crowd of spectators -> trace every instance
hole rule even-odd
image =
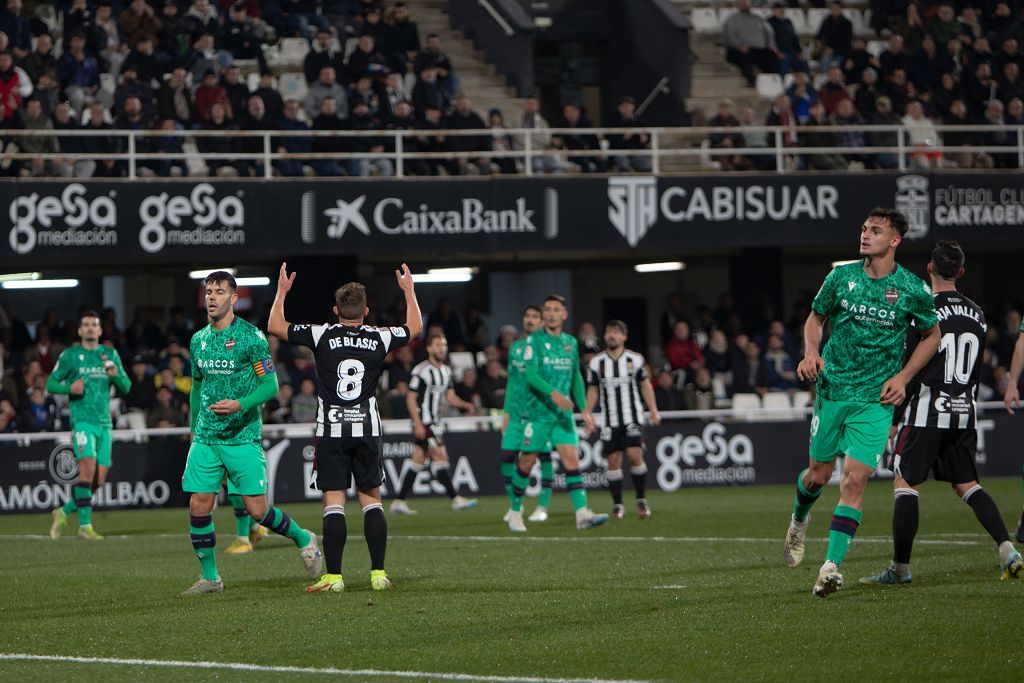
[[[797,131],[795,126],[903,126],[909,151],[903,163],[912,169],[947,168],[1018,168],[1016,152],[978,152],[971,147],[1018,145],[1015,130],[938,131],[935,125],[1024,126],[1024,52],[1024,5],[1007,0],[976,4],[943,0],[917,2],[872,0],[871,28],[886,45],[878,54],[869,51],[867,38],[857,35],[839,0],[829,0],[829,12],[822,20],[810,45],[802,45],[782,3],[775,2],[767,19],[752,13],[749,0],[736,0],[737,12],[728,18],[723,27],[728,61],[738,66],[749,84],[754,86],[754,70],[787,75],[785,92],[777,96],[765,118],[743,111],[738,119],[729,100],[724,100],[708,124],[736,129],[710,138],[713,148],[767,147],[764,133],[743,130],[751,125],[785,126],[786,170],[845,170],[851,168],[895,169],[900,161],[894,152],[851,151],[843,154],[799,154],[799,147],[896,147],[895,130],[861,132]],[[734,154],[720,157],[725,170],[775,169],[775,156]],[[824,80],[816,87],[810,71],[816,65]],[[955,147],[942,153],[935,147]]]
[[[814,389],[796,378],[795,369],[802,355],[802,324],[809,308],[809,295],[796,305],[789,320],[781,320],[768,307],[754,319],[743,319],[734,309],[730,295],[723,294],[715,306],[690,307],[682,296],[670,293],[659,321],[659,339],[647,350],[648,370],[660,410],[708,409],[725,406],[736,393],[766,394]],[[176,306],[158,324],[141,308],[123,329],[110,308],[101,312],[102,342],[117,350],[133,383],[129,394],[115,396],[111,409],[119,426],[182,427],[189,425],[190,364],[188,343],[197,325]],[[407,419],[406,398],[413,368],[426,358],[424,339],[437,332],[446,335],[456,379],[455,392],[479,414],[501,411],[504,401],[509,347],[522,333],[514,324],[492,327],[478,304],[471,302],[460,312],[442,297],[426,316],[424,336],[391,354],[377,396],[384,417]],[[67,397],[49,395],[44,385],[62,351],[77,340],[77,319],[61,319],[53,308],[30,329],[10,308],[0,304],[0,433],[68,430]],[[264,420],[270,424],[312,422],[317,408],[315,367],[310,350],[270,339],[280,385],[279,394],[264,406]],[[1021,323],[1021,310],[1008,305],[991,315],[978,400],[998,400],[1005,392],[1010,361]],[[602,348],[602,327],[585,320],[575,330],[583,368]],[[371,305],[368,324],[399,324],[406,318],[401,297],[384,310]],[[267,311],[252,321],[265,327]]]

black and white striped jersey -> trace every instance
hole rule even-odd
[[[317,372],[318,404],[315,433],[317,437],[378,437],[382,435],[380,418],[375,395],[380,377],[385,367],[384,359],[390,351],[408,344],[410,340],[408,327],[347,326],[338,323],[318,325],[289,325],[288,342],[313,349]]]
[[[412,377],[409,384],[409,390],[417,393],[417,403],[419,408],[421,421],[426,425],[432,425],[440,423],[443,409],[447,402],[446,396],[449,389],[454,388],[454,377],[452,369],[447,365],[435,366],[428,360],[420,363],[412,370]]]
[[[976,395],[981,373],[987,325],[984,313],[974,302],[958,292],[938,292],[935,296],[935,304],[940,330],[940,342],[938,351],[907,387],[907,397],[902,424],[917,427],[930,427],[942,429],[973,429],[976,425]],[[921,337],[914,330],[908,332],[905,359],[909,359]]]
[[[605,350],[592,358],[588,365],[588,384],[599,388],[600,408],[604,418],[604,426],[613,428],[642,424],[644,413],[639,387],[639,383],[648,378],[645,368],[645,359],[641,354],[625,349],[617,359],[613,358]]]

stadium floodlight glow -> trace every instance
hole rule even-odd
[[[42,276],[42,272],[25,272],[21,273],[0,274],[0,282],[23,281],[39,280]]]
[[[79,285],[78,279],[55,279],[47,280],[39,279],[37,280],[21,280],[7,281],[0,283],[3,289],[8,290],[24,290],[43,289],[66,288],[73,288]]]
[[[859,263],[863,261],[863,259],[854,259],[850,260],[833,261],[831,265],[835,268],[856,263]]]
[[[634,270],[638,273],[646,273],[663,272],[680,271],[685,268],[685,263],[678,261],[672,261],[668,262],[659,262],[638,264],[634,266]]]
[[[265,276],[259,277],[244,277],[236,278],[236,284],[239,286],[266,286],[270,284],[270,278]]]
[[[237,269],[233,268],[212,268],[214,269],[195,270],[189,272],[189,278],[197,280],[205,280],[208,275],[213,272],[222,271],[228,272],[233,276],[237,274]]]
[[[420,274],[412,274],[413,281],[417,284],[450,283],[462,283],[471,281],[474,275],[470,272],[447,272],[439,273],[429,272]]]
[[[438,276],[455,275],[473,275],[479,272],[478,267],[448,267],[446,268],[431,268],[426,272],[430,275]]]

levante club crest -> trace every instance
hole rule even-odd
[[[230,351],[235,347],[236,341],[237,340],[231,339],[230,338],[225,341],[225,346],[226,350]]]
[[[899,292],[894,289],[888,289],[886,292],[885,297],[888,303],[891,304],[895,303],[899,297]]]

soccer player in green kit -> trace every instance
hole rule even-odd
[[[521,452],[518,465],[513,474],[513,490],[512,509],[508,519],[509,529],[517,533],[527,531],[522,518],[522,503],[530,472],[539,453],[550,453],[553,447],[558,451],[566,477],[566,484],[575,512],[577,529],[584,530],[603,523],[608,520],[608,514],[596,514],[587,507],[587,497],[579,470],[578,439],[573,413],[573,399],[580,409],[587,431],[594,431],[594,419],[587,408],[584,382],[581,374],[577,339],[561,330],[568,316],[564,297],[552,294],[546,297],[542,311],[543,328],[527,337],[523,355],[526,382],[529,388],[526,403]]]
[[[872,211],[861,228],[860,255],[864,260],[832,269],[815,298],[804,329],[805,353],[796,373],[804,381],[817,380],[817,393],[810,430],[809,467],[800,473],[792,517],[784,546],[784,558],[788,566],[797,567],[803,559],[809,512],[833,473],[837,456],[846,455],[840,483],[840,499],[832,518],[827,555],[811,592],[823,598],[844,587],[839,567],[860,523],[863,494],[887,444],[894,406],[905,401],[907,384],[935,354],[939,343],[939,329],[931,290],[922,280],[895,263],[894,255],[908,228],[907,219],[896,210],[879,208]],[[912,320],[921,336],[919,345],[901,369],[905,337]],[[824,322],[830,322],[831,335],[821,356],[819,352]]]
[[[79,478],[73,488],[73,495],[63,507],[54,510],[50,536],[55,540],[60,537],[62,527],[67,524],[67,516],[77,511],[79,522],[79,538],[86,540],[104,540],[94,529],[91,522],[91,501],[93,492],[104,485],[111,462],[111,444],[110,387],[112,383],[123,394],[130,390],[131,384],[116,350],[99,344],[101,325],[99,316],[94,310],[81,313],[78,333],[82,342],[63,351],[46,384],[46,388],[51,394],[69,394],[72,432],[72,446],[79,466]]]
[[[501,475],[511,505],[502,520],[507,523],[512,513],[513,491],[513,476],[522,443],[525,418],[525,406],[529,391],[525,376],[525,362],[523,357],[526,344],[526,337],[542,326],[542,312],[540,307],[531,304],[525,308],[522,320],[525,336],[511,343],[508,354],[508,377],[503,408],[503,432],[501,444],[502,454]],[[544,522],[548,517],[547,508],[553,492],[554,470],[550,453],[542,453],[538,455],[541,473],[541,489],[537,507],[529,517],[529,521]]]
[[[214,549],[216,541],[212,515],[216,496],[227,474],[229,494],[241,494],[249,514],[262,525],[292,540],[300,550],[301,559],[310,578],[318,577],[322,564],[322,557],[314,534],[300,527],[281,509],[268,505],[266,465],[261,443],[261,404],[277,394],[278,384],[267,338],[262,331],[234,314],[233,307],[237,301],[236,283],[231,273],[216,271],[207,276],[205,299],[210,323],[191,338],[192,384],[190,397],[192,441],[183,477],[183,490],[190,493],[190,534],[193,547],[202,569],[202,577],[181,595],[188,596],[223,591],[223,583],[217,571]]]

